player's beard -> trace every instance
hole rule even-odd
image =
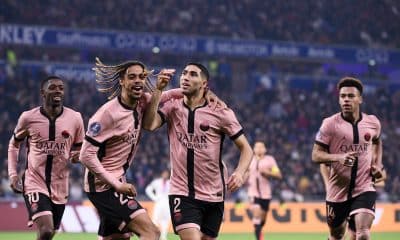
[[[62,96],[58,96],[62,99],[60,101],[56,101],[52,99],[56,96],[52,95],[50,95],[45,98],[46,104],[46,105],[51,107],[54,108],[62,106],[63,104],[64,97]]]
[[[201,88],[196,89],[192,88],[194,89],[188,88],[190,89],[188,89],[183,90],[182,88],[182,94],[186,96],[186,97],[190,97],[197,96],[200,94],[201,90]]]
[[[138,93],[129,92],[128,94],[128,98],[129,97],[131,101],[136,101],[140,99],[142,97],[143,93],[144,92]]]
[[[355,112],[354,106],[350,105],[346,107],[342,106],[341,109],[343,114],[346,115],[350,115],[354,113],[352,112]]]

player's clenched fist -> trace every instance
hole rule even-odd
[[[120,184],[120,185],[116,187],[116,191],[120,193],[125,194],[129,196],[136,197],[137,193],[136,189],[135,188],[132,184],[128,183],[124,183]]]
[[[159,90],[163,90],[168,84],[175,72],[175,69],[162,69],[158,75],[157,73],[157,81],[156,88]]]
[[[356,160],[357,154],[356,152],[347,152],[349,153],[342,154],[339,159],[339,162],[345,166],[352,167],[354,164]]]
[[[228,186],[228,191],[233,192],[237,190],[243,185],[244,181],[243,175],[239,173],[235,172],[229,177],[227,188]]]
[[[23,189],[22,188],[22,183],[20,178],[16,176],[10,179],[10,186],[12,190],[16,193],[22,193]]]

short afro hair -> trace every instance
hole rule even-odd
[[[343,87],[353,87],[357,88],[360,93],[361,96],[363,92],[363,85],[361,81],[359,79],[351,77],[345,77],[341,79],[337,85],[337,89],[339,90]]]
[[[60,77],[55,75],[50,75],[52,76],[48,76],[41,81],[40,85],[40,89],[43,89],[46,84],[47,84],[49,80],[55,79],[62,80],[60,81],[64,82],[64,79]]]

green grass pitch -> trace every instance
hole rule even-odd
[[[264,239],[273,240],[298,240],[321,239],[327,239],[327,233],[265,233]],[[54,238],[54,240],[84,240],[97,239],[97,234],[81,233],[58,233]],[[31,240],[35,239],[35,233],[31,232],[0,232],[0,240],[16,239],[21,240]],[[251,240],[255,239],[253,235],[248,233],[238,234],[222,234],[217,238],[220,240]],[[372,233],[372,239],[383,240],[396,240],[400,239],[400,232],[395,232],[393,233]],[[179,238],[171,233],[168,237],[169,240],[178,240]],[[132,236],[132,240],[139,239]]]

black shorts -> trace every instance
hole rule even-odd
[[[224,208],[224,202],[208,202],[190,198],[185,196],[175,195],[169,195],[169,201],[171,218],[175,234],[176,234],[181,230],[190,227],[199,227],[201,232],[208,236],[216,238],[218,235],[223,218]]]
[[[330,202],[326,201],[326,206],[327,222],[330,227],[333,228],[340,226],[345,220],[349,220],[349,226],[351,230],[355,231],[354,216],[349,215],[354,211],[360,209],[366,209],[373,213],[375,212],[376,192],[365,192],[361,194],[344,202]]]
[[[270,203],[270,199],[265,199],[254,197],[251,202],[253,204],[259,205],[263,211],[268,212]]]
[[[33,193],[23,194],[29,217],[28,225],[30,228],[33,224],[33,221],[42,213],[47,212],[51,212],[53,218],[54,230],[56,230],[60,227],[61,221],[65,208],[65,204],[56,204],[52,202],[50,198],[46,195],[42,193],[36,192],[31,192]]]
[[[98,233],[99,236],[105,237],[115,233],[124,233],[128,232],[124,230],[125,226],[135,217],[145,211],[136,199],[130,196],[123,194],[117,193],[114,189],[110,189],[103,192],[99,192],[87,193],[89,199],[97,209],[100,219],[100,223]]]

